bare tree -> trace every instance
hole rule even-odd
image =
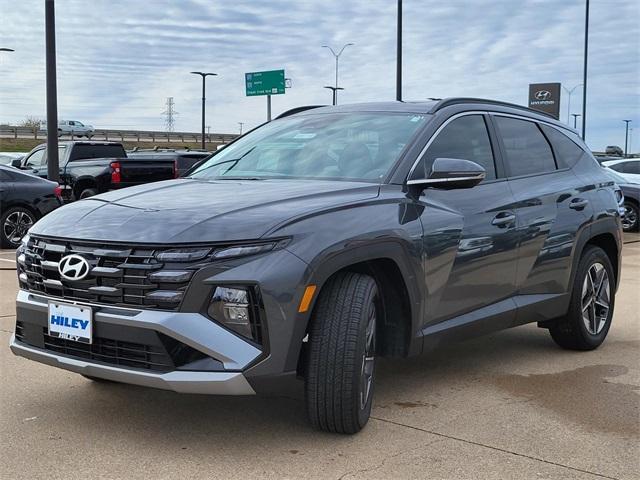
[[[30,116],[23,120],[20,124],[20,126],[34,128],[39,128],[43,125],[44,121],[43,120],[36,117],[32,117]]]

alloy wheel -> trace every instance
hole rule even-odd
[[[605,325],[608,317],[611,302],[610,291],[610,281],[605,267],[600,263],[594,263],[589,268],[583,284],[582,295],[582,318],[585,326],[590,334],[597,335],[601,332]]]
[[[377,315],[375,301],[370,303],[365,334],[365,351],[362,358],[360,381],[360,409],[363,410],[366,406],[370,396],[374,373],[375,365],[376,324]]]
[[[3,227],[3,231],[6,239],[13,244],[18,244],[22,238],[27,232],[30,227],[33,226],[34,220],[28,213],[18,210],[8,215],[5,220]]]
[[[634,208],[626,204],[624,206],[624,214],[622,218],[622,225],[625,232],[629,231],[633,231],[633,229],[637,228],[638,220],[638,211]]]

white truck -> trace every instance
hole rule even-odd
[[[77,136],[78,137],[84,136],[90,139],[94,132],[94,127],[90,125],[86,125],[78,121],[72,120],[60,120],[58,123],[58,137],[65,135]],[[47,131],[47,125],[45,122],[40,129]]]

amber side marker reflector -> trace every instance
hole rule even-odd
[[[308,311],[310,305],[316,290],[316,285],[308,285],[305,290],[300,303],[298,311],[300,313],[304,313]]]

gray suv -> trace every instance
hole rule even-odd
[[[19,287],[16,329],[10,345],[14,354],[95,378],[191,393],[244,395],[295,387],[304,388],[308,415],[315,428],[351,434],[363,428],[371,413],[376,357],[408,357],[426,352],[441,343],[537,321],[563,349],[590,350],[600,346],[610,328],[620,268],[622,195],[573,130],[543,114],[522,107],[479,99],[457,98],[419,103],[394,102],[297,109],[238,138],[184,178],[110,192],[64,206],[35,224],[17,252]]]

